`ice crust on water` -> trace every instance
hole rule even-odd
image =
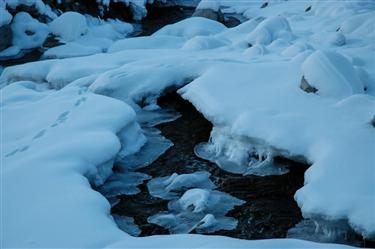
[[[211,233],[220,230],[233,230],[237,225],[237,221],[233,218],[229,217],[225,217],[225,214],[235,206],[241,205],[245,202],[225,193],[213,190],[207,189],[194,188],[185,192],[180,199],[170,201],[168,205],[169,212],[162,212],[148,218],[148,222],[157,224],[166,228],[173,234],[184,233],[189,233],[194,230],[200,233]]]
[[[203,159],[211,161],[217,164],[222,169],[229,172],[237,174],[262,176],[271,175],[281,175],[289,172],[288,169],[275,165],[273,161],[274,156],[279,155],[279,151],[272,147],[254,139],[252,140],[230,136],[223,128],[214,127],[211,133],[210,141],[206,143],[201,143],[195,146],[194,151],[197,156]]]
[[[125,216],[116,215],[112,215],[118,227],[123,231],[133,236],[138,236],[141,234],[141,230],[139,228],[134,222],[134,218]]]
[[[142,126],[143,127],[153,127],[160,124],[174,121],[181,117],[181,116],[182,115],[177,112],[163,109],[159,109],[157,108],[161,108],[154,104],[151,104],[136,112],[138,113],[137,114],[137,120]]]
[[[116,159],[116,163],[120,166],[122,170],[127,171],[133,171],[147,166],[154,162],[158,158],[172,146],[174,145],[170,140],[161,135],[159,130],[155,128],[146,128],[142,130],[147,140],[145,144],[144,144],[138,152],[128,155],[124,156],[118,155]]]
[[[302,239],[312,241],[331,243],[341,243],[349,241],[350,242],[356,236],[354,232],[345,220],[329,221],[322,219],[316,218],[318,219],[304,219],[294,227],[288,230],[287,238]]]
[[[150,194],[155,197],[161,198],[166,200],[170,200],[178,198],[187,190],[192,188],[196,188],[213,189],[217,187],[213,183],[209,178],[211,174],[205,171],[199,171],[189,174],[180,174],[175,173],[170,176],[155,178],[149,181],[147,185]]]
[[[137,172],[130,172],[120,173],[116,172],[116,173],[110,176],[106,181],[98,190],[101,193],[107,198],[115,197],[121,195],[133,195],[137,194],[141,191],[137,186],[141,184],[146,180],[151,179],[149,175]]]
[[[235,206],[243,205],[245,202],[226,193],[214,190],[198,188],[193,188],[195,189],[190,189],[185,192],[180,199],[169,202],[168,207],[171,210],[179,212],[205,213],[209,213],[218,216],[223,216]]]

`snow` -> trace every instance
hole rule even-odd
[[[57,245],[64,247],[79,247],[96,246],[103,247],[125,236],[117,229],[109,215],[109,204],[101,195],[92,190],[85,175],[94,170],[99,165],[113,158],[120,149],[120,143],[115,134],[124,127],[135,121],[135,116],[131,108],[118,101],[84,91],[77,87],[67,87],[59,91],[49,90],[39,84],[24,81],[13,84],[1,90],[2,99],[1,104],[2,124],[6,132],[2,134],[2,189],[7,189],[2,194],[1,208],[3,216],[2,220],[3,246],[17,245],[21,247],[53,247]],[[20,220],[20,207],[28,208]],[[95,241],[86,239],[96,237]],[[84,102],[77,106],[78,101]]]
[[[196,36],[206,36],[216,34],[224,30],[225,30],[225,26],[220,23],[206,18],[200,17],[193,17],[184,20],[172,25],[168,25],[155,32],[152,36],[168,35],[171,36],[183,37],[187,39],[190,39]]]
[[[11,22],[12,18],[12,16],[7,10],[0,7],[0,27],[6,25],[7,25]]]
[[[86,19],[84,16],[76,12],[65,12],[58,17],[49,24],[52,33],[60,37],[64,41],[71,41],[75,40],[86,33],[88,29]]]
[[[21,49],[29,49],[41,46],[47,37],[48,33],[49,33],[48,26],[42,23],[31,17],[28,13],[24,12],[18,12],[14,17],[11,26],[12,31],[13,35],[13,42],[12,40],[13,45]]]
[[[338,98],[342,98],[357,94],[363,93],[363,87],[353,67],[347,59],[338,53],[318,50],[308,57],[304,62],[302,66],[302,70],[305,78],[309,83],[309,84],[318,89],[318,94],[324,96],[333,96]]]
[[[210,140],[196,149],[196,154],[216,161],[227,170],[243,174],[256,166],[257,173],[269,172],[268,162],[279,155],[298,161],[306,161],[312,165],[306,172],[304,186],[297,191],[295,198],[305,218],[335,222],[341,220],[365,238],[375,238],[374,167],[375,131],[371,123],[375,113],[374,29],[374,4],[366,3],[319,1],[311,3],[311,11],[304,12],[309,5],[303,1],[270,1],[268,6],[261,9],[258,1],[221,1],[229,6],[226,12],[242,13],[252,19],[233,29],[228,29],[219,23],[203,18],[190,18],[162,29],[150,37],[119,42],[111,48],[112,34],[107,43],[95,41],[104,53],[82,57],[48,60],[5,68],[0,77],[2,123],[6,132],[2,132],[2,188],[8,190],[2,193],[2,228],[5,247],[108,247],[113,248],[178,247],[201,248],[295,247],[346,248],[346,246],[321,244],[291,239],[256,241],[245,241],[228,238],[191,235],[132,238],[118,229],[109,214],[110,205],[103,196],[92,190],[89,183],[99,186],[110,176],[112,163],[120,151],[120,157],[130,156],[147,148],[146,137],[152,142],[151,135],[143,133],[137,121],[151,124],[168,118],[142,119],[142,112],[157,110],[156,100],[165,90],[180,88],[179,93],[193,104],[214,126]],[[173,200],[173,207],[184,212],[193,204],[188,216],[172,209],[158,220],[175,229],[184,218],[192,222],[181,228],[184,232],[199,228],[211,230],[218,224],[223,224],[214,211],[193,216],[191,211],[208,209],[205,205],[215,191],[206,189],[188,193],[181,201]],[[302,76],[319,91],[315,94],[304,92],[300,87]],[[155,144],[166,144],[161,137],[155,135]],[[35,30],[44,30],[32,21],[19,26],[36,25]],[[186,44],[199,44],[191,50]],[[212,46],[213,41],[220,42],[220,46]],[[27,212],[19,212],[20,208],[27,207]],[[328,37],[327,42],[320,42],[322,37]],[[237,167],[243,163],[249,167]]]
[[[196,8],[197,9],[210,9],[214,11],[218,11],[220,8],[220,3],[217,1],[205,0],[201,0]]]

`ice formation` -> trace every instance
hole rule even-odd
[[[268,175],[278,175],[287,173],[288,169],[280,167],[274,164],[273,159],[275,156],[283,154],[282,152],[270,146],[259,140],[242,138],[230,136],[226,130],[215,127],[214,128],[211,133],[210,140],[208,143],[202,143],[197,145],[194,150],[195,154],[200,158],[214,162],[221,168],[226,171],[237,174],[265,176]]]
[[[338,220],[333,222],[322,219],[305,219],[289,230],[287,236],[288,238],[303,239],[313,241],[325,242],[330,243],[342,243],[345,241],[353,241],[356,235],[345,220]]]
[[[130,217],[117,215],[113,215],[113,217],[118,227],[123,231],[133,236],[138,236],[141,234],[141,230],[139,228],[134,222],[134,218]]]
[[[133,171],[145,167],[149,165],[153,162],[161,155],[170,148],[173,144],[171,141],[160,134],[160,131],[154,128],[149,128],[142,130],[147,140],[138,153],[131,154],[124,156],[118,155],[116,160],[117,164],[121,167],[122,170],[127,171]]]
[[[104,184],[97,190],[101,193],[107,198],[115,197],[121,195],[134,195],[139,193],[141,191],[136,187],[141,184],[146,180],[151,179],[149,175],[137,172],[133,172],[117,173],[118,172],[109,177]]]
[[[147,185],[149,191],[152,196],[160,198],[167,200],[170,200],[178,198],[187,190],[193,188],[197,188],[212,189],[216,188],[216,187],[209,178],[211,174],[205,171],[199,171],[189,174],[180,174],[175,173],[170,176],[161,177],[159,178],[155,178],[149,181]]]
[[[166,228],[173,234],[184,233],[189,233],[194,230],[199,233],[211,233],[220,230],[232,230],[237,226],[237,222],[234,218],[226,217],[225,214],[235,206],[244,204],[244,202],[225,193],[208,189],[195,188],[186,191],[180,199],[170,201],[168,205],[169,212],[162,212],[148,218],[148,222],[157,224]]]

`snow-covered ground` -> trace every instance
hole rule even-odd
[[[375,39],[374,34],[375,4],[371,1],[269,1],[267,7],[260,1],[236,1],[222,0],[223,12],[244,14],[250,20],[230,29],[217,22],[199,17],[194,17],[166,27],[149,37],[119,39],[118,33],[124,34],[132,28],[116,21],[103,22],[73,13],[65,13],[48,25],[26,22],[39,31],[47,30],[59,36],[66,44],[46,51],[45,56],[58,58],[5,68],[0,76],[1,96],[1,238],[3,247],[116,248],[243,248],[247,247],[282,248],[343,248],[347,246],[322,244],[290,239],[255,241],[247,241],[215,236],[185,235],[154,236],[143,238],[134,238],[119,230],[110,214],[110,205],[102,195],[92,189],[90,185],[100,186],[111,173],[112,165],[117,156],[126,157],[138,152],[146,142],[147,138],[139,126],[140,116],[146,110],[157,109],[156,98],[170,87],[179,88],[178,93],[191,102],[214,126],[209,141],[197,148],[197,154],[216,163],[223,169],[237,173],[250,174],[269,169],[269,164],[275,156],[282,156],[296,160],[306,160],[312,165],[306,173],[304,186],[294,194],[305,218],[347,222],[356,232],[368,239],[375,239],[375,127],[370,123],[375,115]],[[20,25],[14,25],[25,31],[26,14],[19,13]],[[25,38],[20,38],[21,44],[31,45]],[[9,18],[5,15],[0,22],[7,23]],[[89,48],[90,41],[99,49]],[[34,42],[46,33],[39,33]],[[144,109],[139,105],[146,102]]]

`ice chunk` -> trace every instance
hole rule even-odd
[[[155,106],[151,104],[140,110],[137,113],[137,121],[144,127],[153,127],[159,124],[175,121],[182,116],[178,112],[160,109],[159,110],[155,110],[157,108],[152,108],[152,106],[155,107]],[[150,108],[153,109],[153,110],[150,110]]]
[[[194,188],[214,189],[216,187],[209,178],[211,173],[204,171],[199,171],[194,173],[188,174],[183,174],[179,175],[175,173],[170,176],[163,177],[157,178],[152,179],[147,185],[149,191],[152,196],[157,197],[168,200],[172,200],[181,196],[183,192],[189,189]]]
[[[170,201],[168,206],[169,212],[162,212],[148,218],[148,222],[160,225],[168,229],[172,234],[189,233],[194,230],[199,233],[212,233],[219,230],[233,230],[237,225],[237,221],[233,218],[225,217],[225,214],[235,206],[243,204],[243,201],[222,192],[204,189],[195,188],[187,191],[185,193],[180,199],[176,200]]]
[[[294,227],[289,230],[287,236],[289,238],[308,240],[319,242],[336,243],[347,243],[354,240],[356,235],[345,220],[331,221],[320,219],[304,219]]]
[[[116,173],[109,177],[107,181],[97,190],[108,198],[115,197],[121,195],[134,195],[139,193],[140,191],[137,186],[141,184],[146,180],[151,179],[149,175],[137,172],[128,172],[124,173]]]
[[[213,215],[211,214],[207,214],[197,225],[195,229],[198,233],[212,233],[221,230],[231,230],[235,229],[238,223],[236,219],[229,217],[223,217],[217,218]]]
[[[206,213],[205,214],[209,213],[219,217],[224,215],[235,206],[241,205],[245,203],[245,202],[226,193],[218,191],[206,189],[194,188],[186,191],[180,199],[169,202],[168,207],[171,210],[178,212]]]
[[[148,166],[156,160],[170,148],[174,144],[170,140],[161,135],[159,130],[155,128],[148,128],[144,130],[144,134],[147,140],[144,146],[136,153],[124,156],[118,155],[116,163],[121,166],[122,169],[126,171],[128,170],[132,171],[138,169]]]
[[[194,147],[194,151],[197,156],[203,159],[211,161],[217,164],[222,169],[229,172],[237,174],[265,176],[268,175],[281,175],[289,172],[288,169],[274,165],[273,158],[280,153],[274,148],[254,139],[236,138],[226,135],[224,129],[214,127],[211,133],[210,141],[207,143],[201,143]]]
[[[130,217],[117,215],[113,215],[114,220],[120,229],[132,236],[138,236],[141,234],[141,230],[139,228],[134,222],[134,218]]]

